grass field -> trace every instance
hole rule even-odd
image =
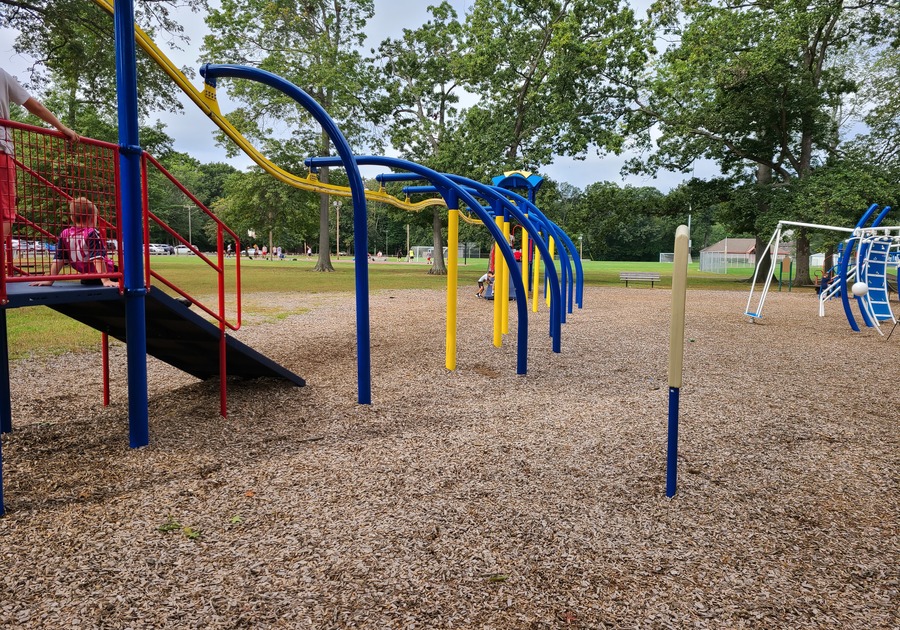
[[[280,261],[242,260],[241,267],[244,312],[254,313],[252,295],[271,292],[355,292],[355,277],[352,257],[332,261],[336,270],[333,274],[313,272],[315,261],[301,257]],[[51,355],[99,347],[99,333],[46,307],[9,310],[7,314],[10,358]],[[369,291],[400,289],[440,289],[446,287],[446,276],[428,275],[426,264],[389,261],[369,264]],[[213,294],[215,290],[214,280],[197,257],[168,257],[156,256],[151,259],[152,268],[193,295]],[[661,281],[657,286],[671,286],[672,263],[584,261],[585,284],[596,286],[622,286],[619,276],[620,271],[653,271],[661,273]],[[689,265],[688,288],[731,290],[747,290],[747,273],[744,269],[726,276],[700,272],[698,262]],[[487,259],[478,259],[459,266],[459,284],[475,286],[478,279],[487,269]],[[228,264],[234,266],[233,258]]]

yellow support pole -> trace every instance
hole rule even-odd
[[[446,341],[446,369],[451,370],[456,370],[457,340],[458,290],[458,243],[459,209],[448,209],[448,259],[447,304]]]
[[[497,347],[501,347],[502,343],[502,329],[501,324],[502,320],[501,289],[503,272],[505,265],[505,261],[500,253],[498,245],[494,244],[494,328],[493,344]],[[502,217],[496,217],[495,222],[498,228],[502,231]]]
[[[538,308],[540,289],[540,273],[541,255],[539,250],[536,247],[534,251],[534,256],[532,276],[532,312],[538,312]]]
[[[523,226],[521,229],[522,238],[521,249],[521,275],[525,289],[525,299],[527,300],[529,293],[528,288],[529,284],[528,279],[528,253],[529,235]]]
[[[502,300],[502,334],[508,334],[509,330],[509,298],[510,276],[512,270],[508,265],[504,265],[504,274],[502,286],[503,291]],[[510,223],[504,219],[503,224],[503,233],[507,243],[510,243]]]
[[[555,239],[551,236],[549,240],[549,253],[552,261],[555,259]],[[546,304],[549,308],[551,301],[551,296],[549,290],[546,293]]]

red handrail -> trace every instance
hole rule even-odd
[[[152,269],[149,247],[145,244],[145,268],[147,276],[147,287],[155,279],[187,299],[221,324],[232,330],[239,330],[241,323],[240,256],[236,256],[235,271],[236,311],[233,323],[226,317],[225,291],[224,236],[226,232],[234,242],[236,251],[240,250],[240,240],[236,233],[227,226],[185,187],[151,155],[144,153],[143,165],[144,205],[143,227],[146,243],[149,243],[149,227],[151,221],[161,228],[178,242],[186,246],[217,275],[217,306],[215,310],[198,300],[166,278],[160,273]],[[147,168],[148,163],[154,167],[163,175],[216,225],[216,261],[212,260],[159,217],[149,209],[149,202]]]
[[[0,128],[8,128],[17,151],[14,161],[17,170],[20,210],[12,232],[3,244],[7,262],[0,271],[0,303],[7,303],[7,282],[30,282],[38,280],[63,280],[113,278],[122,286],[123,272],[119,167],[119,147],[114,144],[83,137],[77,145],[69,145],[61,132],[7,120],[1,120]],[[142,182],[143,202],[142,223],[144,242],[145,283],[148,288],[154,280],[190,301],[219,324],[223,334],[225,329],[238,330],[242,322],[240,262],[241,245],[239,237],[203,204],[151,155],[144,152],[142,162]],[[44,252],[23,255],[20,246],[18,266],[13,253],[13,238],[28,239],[29,246],[37,246],[36,238],[54,241],[68,222],[63,203],[79,196],[90,197],[101,209],[99,227],[102,233],[108,231],[115,236],[117,270],[104,274],[75,273],[71,268],[65,274],[49,275],[50,260]],[[216,255],[212,258],[197,248],[150,209],[147,178],[148,163],[161,173],[216,225]],[[149,227],[151,221],[178,242],[187,246],[216,276],[216,305],[207,305],[152,267],[149,251]],[[226,235],[235,243],[234,316],[228,317],[226,299],[226,273],[224,245]]]

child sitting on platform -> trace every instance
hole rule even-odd
[[[78,197],[69,201],[69,212],[72,225],[61,232],[57,241],[55,256],[48,275],[57,276],[69,264],[77,274],[105,274],[116,270],[113,261],[107,257],[106,243],[97,228],[99,213],[95,204],[85,197]],[[101,285],[111,287],[119,286],[111,277],[83,279],[82,284]],[[54,280],[44,280],[30,283],[34,286],[53,286]]]

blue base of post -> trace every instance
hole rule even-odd
[[[131,448],[139,448],[149,444],[149,423],[146,339],[145,295],[143,289],[126,293],[126,323],[128,391],[129,426],[129,444]]]
[[[667,463],[666,484],[666,495],[669,499],[675,495],[677,486],[677,455],[678,433],[678,416],[680,392],[680,388],[670,387],[669,392],[668,429]]]
[[[0,344],[3,344],[0,348],[0,433],[8,433],[12,431],[11,400],[7,327],[7,321],[6,308],[0,311]]]
[[[2,457],[2,446],[0,446],[0,516],[3,516],[5,513],[5,507],[3,493],[3,481],[2,466],[3,462]]]

